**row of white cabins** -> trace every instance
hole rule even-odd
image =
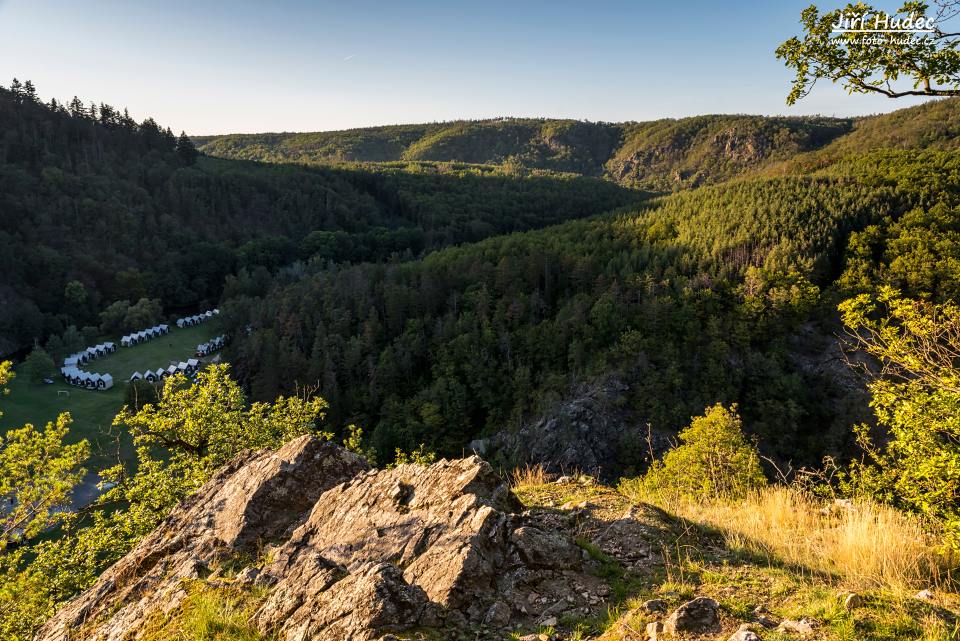
[[[113,385],[112,375],[89,372],[79,369],[79,366],[117,351],[117,345],[112,342],[105,342],[71,355],[65,358],[60,372],[67,383],[88,389],[101,390],[110,389]],[[198,371],[200,363],[195,357],[175,365],[171,364],[167,369],[148,370],[144,375],[136,371],[129,380],[144,380],[155,382],[178,373],[191,375]],[[124,347],[131,347],[151,339],[168,334],[171,329],[165,323],[123,336],[119,344]],[[194,316],[181,318],[176,321],[177,326],[181,328],[197,325],[219,314],[219,309],[213,309]],[[223,335],[197,346],[197,356],[203,356],[223,347],[225,340]]]
[[[196,351],[196,355],[202,357],[210,354],[223,348],[226,341],[226,335],[221,335],[211,339],[210,341],[198,345]]]
[[[159,368],[156,371],[148,370],[144,373],[134,372],[128,381],[144,380],[153,383],[167,378],[176,374],[181,373],[189,376],[197,372],[200,368],[200,361],[194,357],[186,361],[182,361],[175,365],[171,364],[167,369]]]
[[[79,387],[96,390],[103,390],[110,389],[113,385],[113,377],[109,374],[104,374],[89,372],[81,370],[74,366],[61,368],[61,373],[67,383]]]
[[[67,368],[71,367],[76,368],[98,358],[105,356],[116,351],[118,347],[112,342],[106,342],[86,349],[66,357],[63,362],[63,367]]]
[[[176,321],[177,326],[181,328],[198,325],[210,319],[214,316],[220,313],[220,309],[212,309],[197,315],[181,318]]]
[[[131,347],[146,341],[169,333],[170,329],[168,325],[161,324],[153,327],[126,335],[122,337],[120,342],[123,347]]]
[[[99,390],[110,389],[113,385],[113,377],[109,374],[102,374],[81,370],[79,366],[84,365],[96,359],[117,351],[117,346],[112,342],[106,342],[86,349],[66,357],[63,362],[61,373],[65,381],[72,385],[88,389]]]

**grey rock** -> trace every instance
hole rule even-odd
[[[859,594],[850,592],[846,594],[843,599],[843,603],[844,607],[848,612],[863,606],[863,598]]]
[[[489,443],[487,439],[475,439],[469,443],[469,450],[481,457],[486,455]]]
[[[386,563],[372,563],[361,567],[334,584],[326,591],[310,595],[310,608],[297,608],[282,624],[280,637],[286,641],[341,641],[346,638],[361,641],[372,641],[381,637],[386,631],[410,626],[418,622],[429,601],[422,589],[407,584],[401,571],[396,566]],[[256,619],[263,620],[263,608]]]
[[[645,630],[647,637],[649,641],[658,641],[664,633],[665,628],[663,623],[656,621],[658,622],[651,622],[646,625]]]
[[[623,399],[629,387],[615,376],[592,384],[585,384],[571,393],[571,398],[558,403],[538,418],[515,429],[502,431],[487,439],[485,456],[507,468],[530,464],[543,464],[549,471],[560,474],[575,469],[598,474],[602,479],[615,481],[623,471],[648,455],[644,423],[624,410]],[[670,448],[671,433],[656,431],[653,435],[653,447],[656,455]],[[557,482],[573,482],[577,479],[563,475]]]
[[[260,569],[253,567],[247,567],[240,571],[235,578],[236,582],[240,584],[254,584],[260,573]]]
[[[510,622],[512,609],[508,604],[498,600],[491,606],[484,617],[483,622],[485,625],[496,628],[503,628],[508,626]]]
[[[554,625],[564,611],[580,616],[599,611],[609,586],[585,569],[581,550],[574,542],[568,518],[550,513],[526,513],[490,465],[475,457],[426,465],[401,465],[389,470],[370,470],[362,459],[336,446],[305,436],[274,452],[246,453],[220,471],[195,495],[182,504],[128,555],[105,572],[98,583],[62,608],[40,632],[36,641],[69,641],[82,626],[82,637],[104,641],[135,641],[153,616],[174,613],[188,594],[186,581],[208,577],[225,559],[258,555],[269,559],[262,567],[247,566],[234,578],[237,585],[256,585],[265,589],[250,624],[281,641],[376,641],[415,628],[443,628],[455,635],[480,628],[499,631],[538,624]],[[231,584],[222,574],[207,585],[216,590]]]
[[[652,599],[644,602],[639,608],[646,613],[651,614],[665,612],[667,608],[667,602],[661,599]]]
[[[761,641],[760,637],[752,630],[748,624],[744,624],[732,635],[729,637],[728,641]]]
[[[816,630],[820,627],[818,622],[812,619],[804,617],[798,621],[792,620],[783,620],[777,628],[777,631],[782,632],[797,634],[804,638],[811,638],[816,634]]]
[[[146,537],[127,555],[105,571],[93,586],[61,608],[37,633],[36,641],[68,641],[74,638],[76,630],[85,625],[85,638],[95,638],[99,641],[118,641],[136,636],[152,613],[174,611],[187,595],[182,581],[200,576],[219,558],[239,553],[254,554],[262,543],[282,539],[288,530],[306,515],[323,492],[367,469],[366,463],[357,456],[326,442],[305,435],[290,442],[274,452],[241,454],[217,472],[207,484],[172,512],[155,531]]]
[[[757,623],[765,628],[771,629],[775,628],[780,624],[776,620],[768,616],[762,614],[755,617],[755,620]]]
[[[578,567],[581,560],[580,550],[569,538],[557,533],[548,533],[533,527],[522,527],[515,530],[511,535],[511,541],[528,567],[567,569]]]
[[[719,618],[718,614],[719,604],[713,599],[706,597],[698,597],[680,606],[668,617],[664,624],[665,632],[674,636],[684,633],[700,634],[719,631]]]

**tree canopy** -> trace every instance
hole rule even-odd
[[[801,12],[802,35],[785,40],[775,52],[796,75],[786,102],[791,105],[808,95],[818,81],[824,79],[840,84],[851,93],[874,93],[893,98],[909,96],[960,96],[960,34],[954,20],[960,10],[960,1],[944,0],[932,5],[919,1],[907,2],[893,15],[862,2],[851,3],[842,8],[824,12],[812,5]]]

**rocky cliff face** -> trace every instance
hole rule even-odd
[[[506,469],[536,464],[543,465],[547,470],[561,474],[577,471],[595,475],[604,480],[614,482],[624,474],[636,471],[637,463],[648,461],[650,448],[658,456],[671,447],[672,433],[648,429],[643,422],[624,409],[628,386],[615,376],[595,383],[583,385],[568,398],[540,416],[514,430],[504,430],[488,438],[475,440],[470,444],[473,451]]]
[[[202,490],[174,511],[163,524],[102,576],[96,584],[65,607],[39,632],[38,641],[89,639],[112,641],[140,639],[153,621],[176,615],[194,582],[217,586],[225,566],[242,561],[246,567],[229,580],[232,586],[247,585],[259,604],[250,622],[258,631],[288,641],[375,640],[414,629],[471,631],[471,638],[504,638],[506,630],[555,624],[559,614],[575,612],[584,617],[601,609],[609,588],[597,575],[595,561],[574,542],[573,533],[632,531],[636,544],[609,548],[629,563],[641,562],[647,553],[641,524],[617,520],[590,528],[566,512],[525,512],[490,466],[476,457],[424,466],[404,465],[388,470],[371,470],[360,458],[332,444],[304,436],[273,452],[243,455],[219,472]]]

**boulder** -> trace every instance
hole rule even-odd
[[[843,604],[846,611],[848,612],[863,606],[863,598],[857,593],[850,592],[842,595]]]
[[[719,618],[718,614],[719,604],[713,599],[706,597],[697,597],[676,609],[667,619],[664,623],[665,632],[674,636],[684,633],[702,634],[719,631]]]
[[[187,595],[183,580],[204,578],[210,565],[224,557],[256,554],[263,544],[281,540],[290,528],[302,519],[325,491],[368,469],[365,461],[348,451],[310,436],[304,436],[293,440],[274,452],[243,453],[221,469],[198,491],[177,508],[127,555],[105,571],[93,586],[63,607],[37,634],[36,641],[66,641],[76,638],[77,629],[84,630],[84,638],[100,641],[118,641],[136,637],[146,620],[156,611],[169,612],[174,611]]]
[[[188,593],[189,582],[201,580],[208,589],[247,589],[258,606],[249,623],[264,634],[282,641],[374,641],[422,628],[446,630],[453,635],[484,628],[492,638],[503,638],[504,630],[555,624],[564,612],[584,616],[600,612],[608,586],[584,567],[584,556],[574,541],[568,519],[548,512],[526,514],[492,467],[477,457],[419,465],[401,465],[388,470],[372,470],[357,456],[327,442],[304,436],[273,452],[247,453],[230,463],[85,592],[61,609],[36,637],[37,641],[64,641],[79,638],[95,641],[134,641],[156,617],[175,616]],[[261,558],[260,562],[246,565],[232,581],[225,576],[224,561]]]
[[[760,637],[750,628],[749,624],[744,624],[732,635],[729,637],[728,641],[761,641]]]
[[[819,627],[819,622],[809,618],[803,617],[799,621],[791,620],[783,620],[777,628],[777,632],[783,632],[797,634],[804,638],[811,638],[816,635],[816,631]]]
[[[652,599],[646,601],[641,604],[640,608],[644,613],[653,614],[665,612],[667,608],[667,603],[661,599]]]
[[[581,560],[580,550],[568,537],[558,533],[548,533],[533,527],[520,527],[511,534],[511,541],[527,566],[534,567],[572,568],[578,566]]]
[[[630,388],[615,376],[590,384],[584,384],[571,391],[571,396],[550,408],[539,417],[515,429],[503,430],[477,445],[477,451],[482,450],[487,458],[507,468],[542,463],[549,471],[560,474],[575,469],[594,474],[605,480],[614,481],[628,469],[648,455],[647,430],[643,422],[625,410],[623,400]],[[658,454],[671,448],[670,433],[656,431],[651,434],[653,450]],[[557,483],[572,482],[572,477],[565,475],[558,478]]]
[[[328,590],[308,595],[305,601],[311,604],[309,608],[298,608],[284,621],[282,638],[288,641],[342,641],[347,638],[356,641],[372,641],[380,638],[386,630],[402,629],[420,622],[429,602],[423,590],[406,582],[400,569],[388,563],[371,563],[362,566],[333,584]]]

